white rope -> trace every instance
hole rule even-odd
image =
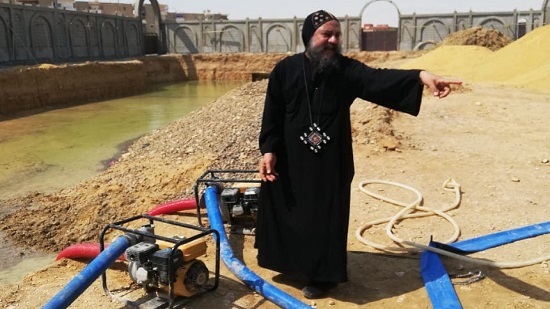
[[[396,214],[390,218],[380,219],[368,222],[359,227],[356,231],[356,238],[363,243],[373,248],[390,253],[415,253],[423,250],[435,252],[439,254],[447,256],[463,261],[481,265],[486,265],[501,268],[516,268],[540,263],[546,260],[550,260],[550,255],[540,257],[525,261],[511,262],[500,262],[469,257],[410,241],[399,238],[393,232],[393,228],[397,222],[412,218],[417,218],[435,215],[442,217],[446,220],[453,226],[454,232],[452,236],[442,243],[449,244],[456,241],[460,234],[460,228],[454,219],[445,212],[457,208],[461,201],[461,196],[460,185],[452,178],[445,181],[443,185],[443,189],[455,192],[455,200],[451,205],[442,210],[436,210],[428,207],[422,206],[423,198],[421,193],[413,187],[399,183],[382,180],[368,180],[362,181],[359,185],[359,189],[364,193],[370,196],[378,199],[404,208]],[[416,195],[416,199],[412,202],[408,204],[400,201],[394,200],[365,189],[366,184],[384,184],[399,187],[411,191]],[[363,235],[366,230],[374,226],[387,222],[386,229],[386,235],[399,247],[391,247],[366,239]],[[416,211],[422,211],[419,213],[412,213]]]

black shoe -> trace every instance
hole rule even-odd
[[[315,299],[322,298],[326,296],[330,290],[337,286],[337,283],[325,282],[314,282],[310,284],[305,286],[302,290],[303,296],[309,299]]]

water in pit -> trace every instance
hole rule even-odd
[[[0,122],[0,199],[6,199],[34,192],[49,192],[74,185],[97,174],[105,168],[105,162],[116,155],[128,142],[180,118],[190,112],[213,101],[229,91],[243,84],[242,82],[187,82],[183,83],[159,86],[152,91],[141,95],[53,110],[42,113]],[[51,264],[56,256],[28,252],[14,248],[4,241],[0,255],[0,265],[3,270],[0,274],[0,284],[19,282],[26,273]],[[11,210],[0,209],[0,217]]]

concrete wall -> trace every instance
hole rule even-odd
[[[303,18],[281,19],[260,19],[254,20],[235,20],[192,22],[166,22],[166,28],[168,48],[169,53],[185,54],[208,53],[232,53],[247,52],[256,53],[275,52],[279,53],[292,52],[302,52],[304,48],[301,38],[301,31]],[[481,26],[501,31],[505,35],[514,40],[520,37],[521,35],[545,24],[544,20],[550,18],[550,8],[546,5],[546,18],[543,10],[500,12],[478,12],[413,15],[401,15],[397,47],[401,50],[411,50],[427,48],[432,46],[446,38],[450,33],[477,26]],[[361,50],[361,42],[362,22],[361,17],[347,17],[339,17],[342,24],[343,40],[343,52],[353,52]],[[525,20],[525,24],[519,24],[521,20]]]
[[[532,11],[493,12],[475,13],[476,12],[446,14],[402,15],[400,18],[400,41],[399,48],[402,50],[407,50],[426,49],[445,39],[451,33],[476,26],[481,26],[487,28],[498,30],[506,36],[513,40],[517,39],[523,34],[543,25],[543,11]],[[520,22],[525,20],[525,24]]]
[[[140,20],[126,17],[6,4],[0,4],[0,65],[76,62],[88,60],[102,60],[126,58],[140,56],[145,53],[145,41]],[[301,38],[303,18],[272,19],[177,22],[160,23],[168,37],[157,39],[167,44],[155,49],[163,53],[167,49],[168,53],[183,54],[212,53],[291,53],[304,51],[304,47]],[[446,38],[450,33],[474,26],[481,26],[498,30],[512,39],[517,39],[523,33],[543,25],[545,20],[550,18],[550,10],[547,0],[540,11],[467,13],[412,15],[401,15],[398,37],[398,49],[403,50],[425,49]],[[362,22],[361,17],[347,17],[339,17],[342,24],[343,52],[355,52],[361,50]],[[526,22],[522,26],[517,22],[522,20]]]
[[[191,22],[166,22],[166,29],[169,53],[187,54],[204,53],[238,53],[242,52],[261,53],[273,53],[302,52],[304,48],[301,37],[303,18],[281,19],[260,19],[254,20],[242,20]],[[361,17],[339,17],[342,27],[343,52],[359,51],[361,44]]]
[[[143,55],[143,39],[141,23],[139,19],[116,16],[37,7],[5,4],[0,4],[0,66],[7,65],[70,62],[76,62],[90,60],[118,59],[139,56]]]

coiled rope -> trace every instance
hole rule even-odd
[[[453,226],[454,232],[452,236],[442,243],[450,244],[458,239],[460,232],[460,228],[454,219],[445,212],[457,208],[461,201],[461,196],[460,185],[454,179],[450,178],[444,182],[443,186],[444,190],[455,192],[455,198],[454,202],[443,210],[437,210],[422,205],[423,201],[422,194],[414,188],[400,183],[382,180],[368,180],[362,181],[359,185],[359,189],[364,193],[372,197],[388,203],[403,207],[403,209],[390,218],[380,219],[368,222],[359,227],[356,231],[356,238],[363,243],[373,248],[390,253],[415,253],[424,250],[433,252],[467,262],[480,265],[485,265],[500,268],[514,268],[527,266],[539,263],[550,259],[550,255],[543,256],[524,261],[502,262],[469,257],[441,249],[402,239],[396,236],[393,232],[393,228],[397,222],[406,219],[425,217],[435,215],[442,217],[446,220]],[[409,204],[389,198],[368,190],[365,187],[369,184],[382,184],[396,186],[411,191],[416,195],[416,199]],[[383,245],[367,239],[363,235],[366,230],[372,227],[386,222],[386,235],[399,247],[392,247]],[[422,211],[417,213],[412,213],[416,211]]]

